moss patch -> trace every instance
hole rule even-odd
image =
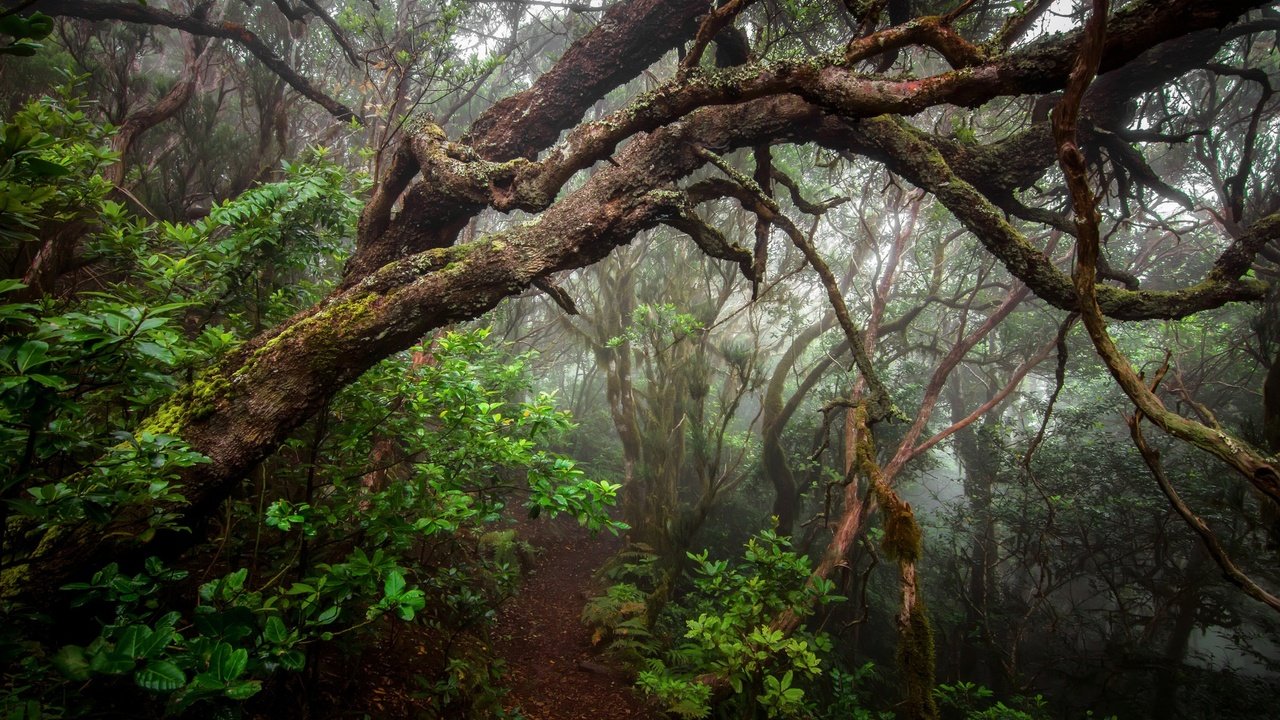
[[[893,504],[885,504],[884,535],[881,546],[888,556],[896,560],[913,563],[917,562],[921,556],[922,540],[922,533],[909,504],[900,500]]]
[[[139,428],[141,432],[178,436],[188,423],[206,417],[214,411],[219,400],[228,396],[232,391],[231,384],[219,368],[215,367],[207,371],[179,390],[146,419]]]
[[[940,716],[933,694],[935,679],[935,649],[933,631],[923,600],[917,600],[908,623],[899,627],[899,639],[896,654],[896,661],[902,678],[905,694],[902,717],[911,720],[934,720]]]
[[[351,326],[361,323],[372,315],[374,306],[379,296],[372,292],[356,297],[333,303],[317,312],[294,323],[256,349],[232,375],[233,379],[243,377],[254,372],[264,359],[270,358],[285,344],[301,336],[307,337],[307,343],[314,347],[337,346],[336,340],[349,330]]]

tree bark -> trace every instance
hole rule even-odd
[[[551,273],[594,263],[644,229],[689,211],[674,183],[705,163],[707,154],[776,141],[813,141],[889,159],[891,166],[941,198],[1016,275],[1052,304],[1074,309],[1076,298],[1067,280],[1011,229],[972,185],[957,180],[933,146],[893,128],[890,121],[856,121],[886,111],[915,112],[940,103],[975,104],[997,96],[1047,91],[1062,86],[1079,42],[1079,32],[977,66],[920,81],[869,81],[839,67],[748,66],[660,91],[618,117],[626,122],[585,124],[540,162],[486,164],[495,158],[530,157],[582,114],[598,93],[621,82],[686,35],[685,24],[707,8],[706,2],[646,0],[612,6],[601,25],[577,43],[543,82],[486,113],[468,136],[474,160],[449,157],[463,151],[423,130],[371,200],[347,280],[334,294],[226,357],[160,407],[139,429],[178,435],[212,460],[185,473],[177,490],[188,500],[173,508],[125,508],[110,526],[63,528],[44,534],[30,530],[0,580],[0,597],[46,598],[70,576],[97,567],[118,555],[165,551],[130,541],[156,511],[175,511],[197,529],[242,477],[339,390],[381,359],[412,344],[430,329],[478,315]],[[1240,280],[1257,248],[1280,233],[1280,216],[1271,216],[1224,254],[1205,284],[1166,294],[1111,289],[1098,293],[1103,311],[1119,317],[1174,317],[1234,300],[1256,298],[1259,288]],[[1104,49],[1103,69],[1120,67],[1148,47],[1202,27],[1225,24],[1261,2],[1150,1],[1117,12]],[[458,227],[485,205],[545,209],[539,219],[463,246],[447,247]],[[43,8],[91,8],[80,16],[152,22],[157,11],[143,6],[70,0],[44,0]],[[552,203],[557,191],[573,173],[611,155],[618,142],[640,131],[652,131],[630,143],[581,188]],[[829,552],[828,572],[846,554],[854,537],[841,531]],[[435,174],[408,188],[425,159]],[[405,188],[404,209],[392,219],[390,209]],[[222,29],[240,38],[244,28]]]
[[[829,315],[822,320],[808,327],[797,336],[774,368],[766,389],[763,405],[761,436],[761,461],[763,472],[774,488],[773,514],[777,519],[777,533],[789,536],[793,531],[799,504],[795,479],[781,442],[782,432],[792,413],[787,413],[783,401],[784,390],[788,379],[797,361],[811,343],[834,325],[834,319]]]

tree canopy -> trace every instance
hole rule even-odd
[[[1280,353],[1276,332],[1280,221],[1277,7],[1266,1],[632,0],[604,4],[526,0],[327,2],[5,0],[0,97],[5,103],[3,200],[3,441],[15,468],[5,476],[0,594],[10,614],[67,604],[66,587],[119,601],[119,578],[189,572],[192,558],[222,558],[237,512],[310,533],[279,544],[281,571],[317,599],[278,616],[293,598],[236,605],[237,592],[261,582],[257,542],[251,567],[198,591],[267,618],[253,631],[285,666],[302,665],[285,623],[322,627],[324,591],[307,575],[321,567],[369,593],[369,620],[428,608],[396,532],[453,533],[497,519],[517,467],[530,512],[571,513],[593,528],[613,527],[658,559],[644,582],[646,633],[661,626],[664,608],[733,603],[723,584],[749,582],[700,554],[731,507],[767,524],[747,555],[785,601],[761,595],[767,617],[727,612],[720,627],[689,616],[706,649],[683,677],[669,667],[641,681],[671,707],[749,693],[717,638],[766,627],[789,684],[809,661],[788,636],[823,645],[810,619],[842,590],[869,587],[854,571],[883,562],[896,570],[890,600],[903,717],[939,717],[938,654],[922,581],[959,584],[966,606],[949,608],[979,640],[955,643],[956,662],[997,686],[1013,682],[1017,641],[990,626],[997,614],[1025,633],[1030,618],[1084,601],[1081,582],[1108,583],[1090,523],[1124,533],[1123,477],[1151,491],[1134,501],[1185,541],[1172,562],[1154,540],[1152,576],[1214,567],[1258,617],[1243,623],[1256,632],[1279,609],[1273,548],[1280,539]],[[139,687],[177,692],[167,709],[180,713],[209,693],[253,695],[234,639],[224,633],[203,667],[221,683],[197,689],[197,669],[155,654],[110,658],[82,641],[56,664],[73,679],[137,670]],[[1177,619],[1167,655],[1181,663],[1198,609],[1149,587],[1142,602]],[[115,648],[175,632],[177,620],[133,618],[101,636]],[[779,668],[751,692],[772,717],[798,712]],[[954,578],[928,576],[925,545],[938,535],[955,539]],[[541,388],[558,383],[586,429],[577,434]],[[542,353],[512,359],[485,345],[492,332]],[[387,559],[324,556],[371,539]],[[467,564],[428,542],[440,568]],[[444,334],[480,317],[496,329]],[[601,477],[585,481],[572,455]]]

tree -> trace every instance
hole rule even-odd
[[[161,546],[138,541],[153,512],[172,513],[198,529],[246,474],[341,389],[386,356],[415,344],[428,331],[478,315],[533,285],[554,294],[553,274],[597,262],[652,227],[665,223],[689,234],[708,255],[739,264],[747,281],[758,284],[771,229],[802,245],[803,237],[771,197],[767,153],[754,151],[756,175],[749,178],[724,157],[738,150],[804,142],[876,161],[932,196],[1031,294],[1061,312],[1082,312],[1097,346],[1138,411],[1161,429],[1218,457],[1253,484],[1265,503],[1280,502],[1280,478],[1273,459],[1230,434],[1173,413],[1106,343],[1105,322],[1179,318],[1234,302],[1260,300],[1266,286],[1248,273],[1260,254],[1280,236],[1280,192],[1256,159],[1269,89],[1251,109],[1237,89],[1251,78],[1252,51],[1237,46],[1275,30],[1275,15],[1255,12],[1265,1],[1144,0],[1092,15],[1106,18],[1105,32],[1079,30],[1017,44],[1050,3],[800,3],[793,9],[760,4],[812,23],[803,35],[752,18],[748,1],[711,6],[703,0],[638,0],[614,5],[527,88],[492,105],[454,140],[429,117],[407,122],[361,214],[353,251],[340,284],[324,299],[220,358],[151,413],[139,430],[179,436],[210,461],[184,469],[176,487],[184,499],[156,508],[124,510],[106,524],[42,534],[27,527],[14,534],[0,590],[6,598],[35,599],[111,557],[156,552]],[[1138,149],[1179,138],[1173,111],[1151,99],[1191,71],[1228,86],[1251,131],[1242,142],[1229,142],[1202,126],[1186,132],[1209,133],[1210,197],[1198,199],[1216,222],[1208,232],[1218,257],[1193,276],[1147,287],[1093,284],[1091,275],[1125,278],[1097,253],[1082,255],[1085,270],[1076,284],[1051,252],[1027,239],[1028,223],[1079,236],[1087,249],[1098,228],[1082,195],[1088,169],[1158,195],[1178,197]],[[158,25],[239,44],[299,93],[341,120],[359,115],[298,73],[243,24],[207,19],[203,5],[186,14],[107,0],[41,0],[12,6],[57,16]],[[764,229],[752,251],[731,245],[696,218],[695,204],[710,200],[684,181],[705,168],[729,181],[723,191],[739,200]],[[828,269],[823,279],[867,391],[858,403],[862,437],[896,414],[863,338]],[[939,107],[972,108],[994,102],[1022,119],[1018,126],[985,143],[911,122]],[[672,75],[600,120],[581,121],[588,109],[674,48],[682,57]],[[712,39],[738,21],[755,29],[752,61],[729,68],[706,67],[701,58]],[[1074,224],[1052,198],[1037,202],[1025,189],[1056,183],[1059,149],[1068,147],[1063,160],[1079,221]],[[820,574],[849,554],[860,519],[859,503],[847,502]],[[531,213],[535,219],[458,243],[459,233],[484,211]],[[930,412],[924,408],[886,469],[885,487],[913,454]],[[920,79],[899,72],[917,49],[942,58],[943,68]],[[1056,112],[1057,134],[1036,95],[1051,100],[1071,82],[1070,106]],[[1100,75],[1086,90],[1073,69],[1086,46]],[[877,458],[863,446],[859,468],[874,476]],[[925,405],[938,401],[946,373],[931,383]],[[1215,62],[1221,54],[1235,52],[1245,69]],[[815,270],[826,265],[811,246],[804,253]],[[1005,299],[1016,306],[1025,291],[1010,289]],[[891,490],[877,495],[882,504],[895,507]],[[913,558],[903,556],[904,576],[914,573]]]

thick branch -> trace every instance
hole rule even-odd
[[[464,139],[478,158],[493,162],[535,157],[573,124],[604,94],[641,72],[687,36],[696,20],[707,9],[707,0],[638,0],[611,6],[594,29],[573,43],[551,70],[540,76],[533,86],[490,107],[473,124]],[[458,231],[485,205],[442,196],[419,182],[405,197],[405,210],[393,220],[388,213],[406,187],[411,174],[403,186],[384,181],[387,194],[374,217],[378,232],[361,232],[357,248],[346,269],[347,285],[384,265],[407,255],[452,244]],[[610,145],[585,166],[608,156]]]
[[[912,45],[922,45],[937,50],[953,68],[958,69],[978,65],[986,61],[987,55],[983,50],[971,44],[951,28],[945,18],[938,16],[916,18],[903,24],[890,27],[868,36],[853,39],[847,45],[844,52],[844,62],[850,65],[880,54]]]
[[[1096,200],[1089,185],[1083,157],[1075,144],[1075,132],[1080,100],[1098,62],[1098,50],[1105,21],[1106,0],[1094,0],[1094,10],[1089,24],[1090,34],[1098,42],[1086,44],[1063,99],[1054,114],[1054,133],[1061,165],[1067,181],[1076,215],[1077,235],[1077,260],[1074,278],[1083,323],[1099,355],[1104,361],[1116,382],[1139,410],[1163,430],[1214,455],[1233,468],[1273,501],[1280,502],[1280,473],[1269,458],[1228,434],[1169,411],[1139,376],[1111,339],[1097,298],[1096,271],[1100,243]]]
[[[888,117],[862,121],[856,126],[867,146],[863,150],[886,162],[892,170],[935,195],[1012,274],[1028,284],[1039,297],[1060,308],[1071,311],[1078,310],[1077,296],[1070,279],[1006,220],[1002,212],[984,195],[954,172],[938,151],[899,122]],[[1280,236],[1280,212],[1259,221],[1225,250],[1211,271],[1199,284],[1177,291],[1133,291],[1110,287],[1097,287],[1099,302],[1105,315],[1119,319],[1178,318],[1229,302],[1258,300],[1265,292],[1264,284],[1243,277],[1261,246]]]
[[[1078,34],[1022,50],[983,65],[920,80],[881,80],[861,76],[827,58],[825,62],[785,61],[764,66],[750,65],[716,72],[696,71],[686,80],[678,79],[642,96],[602,121],[580,125],[539,162],[510,168],[501,191],[509,206],[533,210],[551,199],[573,174],[607,158],[623,140],[676,121],[703,107],[795,93],[851,119],[893,113],[913,114],[941,103],[976,105],[1001,95],[1030,93],[1053,89],[1064,81],[1079,41]],[[535,87],[509,99],[518,112],[504,101],[480,118],[464,140],[480,159],[494,162],[518,156],[532,156],[586,109],[573,100],[576,89],[589,94],[619,83],[631,65],[616,55],[620,48],[631,48],[638,34],[653,32],[665,43],[671,30],[656,24],[669,21],[646,1],[628,6],[633,32],[623,33],[615,24],[605,23],[579,41]],[[483,193],[468,193],[477,200],[450,196],[419,183],[405,197],[405,211],[388,225],[385,237],[365,237],[347,272],[349,282],[404,254],[449,245],[466,218],[483,208]],[[1190,0],[1165,3],[1143,2],[1119,14],[1117,23],[1125,33],[1106,46],[1105,63],[1117,67],[1154,43],[1187,32],[1189,22],[1224,23],[1235,17],[1228,10],[1257,4],[1257,0],[1234,0],[1207,8]],[[593,52],[603,53],[603,61],[591,56]]]
[[[197,47],[197,40],[192,36],[183,36],[184,62],[180,76],[167,93],[156,101],[129,113],[117,130],[111,141],[112,149],[121,155],[117,161],[104,172],[106,179],[116,185],[122,184],[124,178],[126,157],[134,142],[143,133],[177,114],[191,98],[201,75],[207,66],[211,54],[209,45],[205,44],[204,48]]]
[[[729,0],[716,8],[703,19],[699,26],[690,49],[681,64],[681,72],[686,72],[691,68],[697,67],[706,48],[721,30],[732,23],[735,17],[748,5],[750,0]]]
[[[429,250],[389,264],[229,355],[155,412],[141,430],[180,436],[213,462],[192,468],[182,477],[180,492],[187,500],[159,510],[176,512],[194,526],[213,511],[248,471],[269,454],[335,392],[386,356],[415,344],[429,330],[481,314],[505,298],[558,271],[592,264],[643,230],[680,215],[686,206],[683,193],[662,188],[704,164],[693,148],[694,141],[722,151],[760,139],[809,134],[819,115],[810,108],[781,99],[701,115],[631,145],[619,158],[619,166],[606,168],[544,212],[537,220],[457,247]],[[154,508],[146,508],[146,516],[124,514],[105,528],[95,525],[29,537],[22,562],[6,570],[0,581],[2,592],[41,597],[63,584],[70,573],[128,556],[180,550],[177,542],[132,545]]]
[[[1133,440],[1161,490],[1183,520],[1197,535],[1228,581],[1240,588],[1248,595],[1280,613],[1280,598],[1262,588],[1236,565],[1206,522],[1191,510],[1173,486],[1163,468],[1159,452],[1147,443],[1140,429],[1141,411],[1126,419]]]
[[[363,122],[353,110],[322,92],[295,71],[259,37],[243,25],[229,22],[209,21],[197,15],[181,15],[162,9],[135,2],[114,3],[103,0],[40,0],[34,8],[51,16],[73,17],[88,20],[115,20],[146,25],[160,25],[198,36],[226,39],[241,45],[303,96],[318,104],[339,120]]]
[[[572,126],[601,96],[635,76],[688,36],[697,18],[707,11],[709,0],[636,0],[611,6],[594,29],[570,47],[552,69],[539,77],[529,89],[500,101],[483,113],[472,126],[465,139],[482,157],[492,160],[505,160],[516,157],[532,157],[556,140],[563,129]]]

